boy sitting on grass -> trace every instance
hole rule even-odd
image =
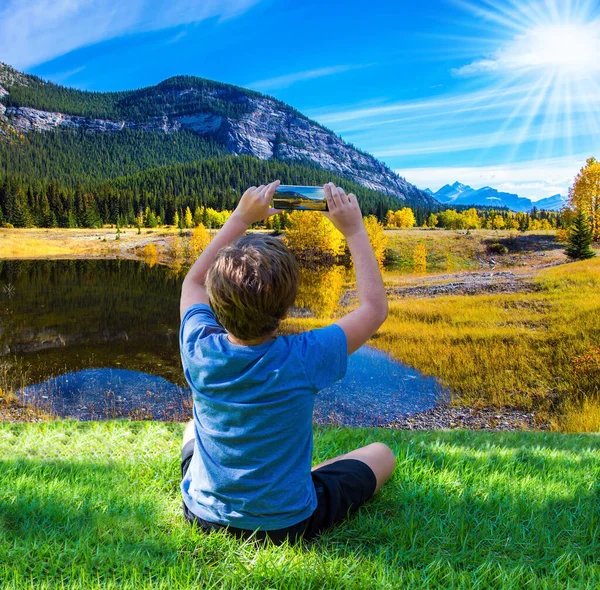
[[[328,327],[290,336],[277,336],[278,328],[296,298],[299,274],[295,258],[282,241],[270,236],[244,235],[249,226],[278,212],[269,206],[279,181],[246,190],[233,214],[191,268],[182,285],[180,347],[185,376],[193,392],[193,420],[186,427],[181,459],[183,506],[185,518],[208,531],[225,528],[237,537],[269,538],[276,543],[311,538],[347,517],[379,490],[390,477],[396,462],[388,446],[376,442],[312,467],[312,416],[315,393],[344,377],[348,357],[375,333],[387,317],[387,300],[379,267],[368,239],[356,197],[331,183],[325,185],[330,219],[346,239],[354,262],[360,307]]]

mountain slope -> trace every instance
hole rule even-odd
[[[476,189],[456,181],[451,185],[447,184],[431,195],[443,204],[468,206],[473,205],[496,207],[505,207],[516,212],[529,212],[535,205],[538,209],[559,210],[565,205],[565,200],[560,194],[535,202],[511,193],[501,192],[488,186]]]
[[[252,156],[262,160],[274,158],[289,162],[310,163],[349,179],[369,189],[381,192],[414,205],[437,205],[435,199],[400,177],[372,156],[356,149],[325,128],[280,101],[243,88],[190,76],[180,76],[168,79],[155,86],[129,91],[104,93],[83,91],[62,87],[19,72],[0,63],[0,120],[6,128],[21,133],[37,130],[71,129],[95,133],[116,133],[126,130],[144,132],[160,132],[174,136],[186,131],[214,141],[230,154]]]
[[[552,196],[535,201],[533,204],[537,209],[540,209],[558,211],[563,208],[566,204],[567,198],[559,194],[557,194]]]

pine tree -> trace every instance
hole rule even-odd
[[[569,247],[564,251],[570,258],[582,260],[591,258],[595,256],[595,252],[590,248],[593,238],[592,231],[584,212],[580,208],[570,229],[568,240]]]

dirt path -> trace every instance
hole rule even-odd
[[[499,271],[497,272],[468,272],[421,277],[408,279],[404,285],[386,287],[387,296],[394,299],[403,298],[430,298],[449,295],[456,295],[501,294],[523,292],[533,292],[539,290],[538,286],[532,279],[534,273],[516,273],[512,271]],[[342,306],[350,304],[356,300],[357,294],[356,289],[349,289],[344,294],[340,302]]]
[[[427,298],[446,295],[473,295],[485,293],[502,293],[531,292],[539,289],[531,279],[531,275],[517,274],[511,271],[500,271],[498,272],[471,272],[423,278],[423,284],[415,286],[393,287],[387,289],[388,295],[395,297],[412,298]]]

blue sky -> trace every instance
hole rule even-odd
[[[358,147],[374,154],[417,186],[435,189],[457,180],[478,187],[488,185],[535,199],[565,191],[588,156],[599,156],[600,138],[600,0],[432,0],[421,2],[399,0],[359,1],[219,0],[0,0],[0,60],[61,84],[89,90],[118,90],[152,85],[175,74],[191,74],[249,87],[279,98],[327,126]]]

